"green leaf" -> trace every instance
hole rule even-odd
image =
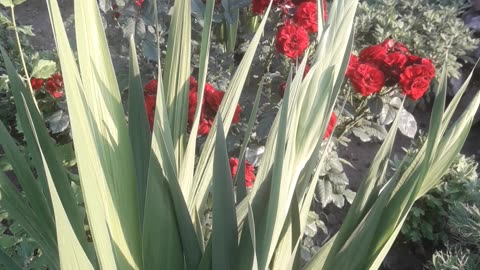
[[[168,117],[166,104],[164,98],[164,88],[161,79],[160,75],[158,84],[154,127],[152,141],[152,151],[150,157],[149,173],[147,183],[147,198],[145,208],[145,219],[151,213],[156,216],[158,206],[162,199],[158,196],[164,197],[161,192],[166,192],[157,188],[155,190],[148,187],[151,185],[158,185],[158,179],[166,179],[170,194],[173,201],[173,209],[168,209],[176,216],[176,221],[171,224],[170,230],[174,231],[178,230],[182,245],[183,253],[175,254],[170,260],[177,262],[185,260],[187,269],[196,268],[200,262],[201,258],[201,249],[197,239],[203,239],[196,232],[183,195],[178,182],[174,150]],[[160,248],[168,248],[168,244],[160,241],[152,242],[147,246],[144,245],[144,254],[156,254]],[[144,231],[144,239],[158,235],[162,235],[162,231],[157,231],[157,228],[150,226],[148,231]],[[152,266],[156,266],[163,261],[157,261]],[[150,259],[150,257],[144,255],[144,258]],[[157,222],[162,222],[162,219],[158,219]],[[156,5],[154,2],[154,10],[156,10]],[[157,269],[160,267],[154,267],[151,269]],[[151,260],[157,260],[152,257]]]
[[[13,7],[14,5],[12,0],[0,0],[0,4],[4,6],[5,7]]]
[[[215,0],[207,0],[206,4],[204,24],[202,32],[202,41],[200,51],[200,60],[198,80],[197,91],[197,107],[195,112],[194,119],[190,133],[184,159],[182,163],[182,168],[179,173],[179,180],[182,191],[187,200],[187,204],[190,205],[194,194],[194,181],[193,174],[194,176],[196,142],[198,133],[198,128],[201,115],[201,107],[203,103],[204,90],[205,86],[208,67],[210,44],[212,21],[215,3]],[[196,1],[192,1],[193,4]]]
[[[57,237],[58,243],[58,248],[60,256],[60,267],[63,269],[81,270],[86,269],[94,269],[85,251],[76,235],[76,233],[73,228],[57,191],[50,172],[49,166],[46,161],[46,158],[41,151],[42,160],[44,164],[53,207],[55,218],[56,229],[59,237]],[[27,109],[27,114],[29,117],[30,126],[34,127],[30,112],[28,110],[28,106],[25,106]],[[36,142],[40,147],[40,142],[35,131],[34,132]],[[30,108],[36,108],[35,106]],[[26,104],[25,99],[24,102]]]
[[[111,269],[126,267],[136,268],[140,267],[141,246],[136,186],[131,147],[117,83],[113,70],[96,1],[75,1],[75,19],[79,60],[82,73],[81,76],[76,60],[70,47],[58,5],[57,0],[48,0],[49,10],[64,80],[75,148],[78,160],[82,191],[90,227],[99,261],[100,268]]]
[[[42,226],[42,221],[32,209],[28,206],[23,198],[16,188],[7,177],[4,172],[0,172],[0,202],[3,208],[7,210],[12,218],[21,225],[30,236],[35,239],[51,264],[58,267],[58,247],[56,241],[56,236],[52,234]]]
[[[175,169],[179,171],[185,149],[185,139],[187,124],[188,97],[189,87],[191,48],[191,1],[175,1],[169,29],[170,34],[168,38],[166,62],[163,76],[165,93],[165,101],[168,118],[170,125],[175,154]]]
[[[40,59],[34,67],[31,76],[37,78],[46,79],[56,72],[57,68],[56,63],[53,61],[48,60]]]
[[[42,229],[46,230],[44,233],[54,238],[56,233],[53,229],[54,223],[53,214],[50,209],[49,204],[38,182],[33,175],[28,163],[24,156],[20,152],[14,141],[10,136],[7,130],[0,120],[0,144],[14,171],[17,179],[26,195],[26,200],[31,206],[34,211],[44,223],[44,225],[39,225]]]
[[[0,269],[7,270],[22,270],[22,268],[9,256],[5,253],[3,249],[0,248]]]
[[[223,125],[221,117],[217,117],[217,125],[218,131],[216,135],[216,143],[214,159],[213,184],[213,222],[212,226],[215,228],[212,232],[212,269],[216,270],[225,269],[233,269],[236,265],[236,253],[238,240],[237,239],[237,222],[235,212],[234,194],[229,162],[226,146],[225,137],[222,127]]]
[[[143,222],[143,214],[145,206],[145,199],[148,171],[148,162],[150,157],[151,143],[151,135],[149,132],[149,125],[145,108],[144,102],[142,82],[141,80],[135,43],[133,36],[130,36],[130,59],[129,61],[130,65],[128,99],[128,115],[129,119],[128,124],[129,133],[134,157],[136,178],[137,186],[139,215],[140,221]]]

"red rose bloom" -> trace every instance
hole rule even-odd
[[[387,49],[387,51],[391,51],[394,47],[395,42],[394,41],[393,39],[387,39],[385,40],[381,43],[379,44],[383,46]]]
[[[405,53],[409,53],[409,49],[402,43],[397,41],[398,42],[395,42],[393,49],[394,51],[399,52]]]
[[[241,117],[240,115],[242,111],[241,107],[238,104],[235,110],[234,115],[232,119],[232,123],[235,124],[239,122]]]
[[[425,65],[413,65],[406,68],[404,72],[400,76],[400,81],[399,83],[401,87],[404,94],[413,100],[417,100],[421,98],[428,89],[430,82],[432,78],[431,75],[431,71],[429,67]]]
[[[156,79],[152,79],[144,85],[144,91],[149,94],[156,94],[157,92],[158,81]]]
[[[61,97],[63,94],[63,92],[59,91],[64,86],[63,82],[63,78],[61,74],[59,73],[55,73],[50,77],[45,85],[46,90],[55,98],[57,99]]]
[[[214,122],[204,119],[200,119],[198,130],[197,132],[198,136],[202,136],[208,134],[211,127],[213,123]]]
[[[247,161],[245,161],[245,183],[247,188],[249,188],[253,187],[253,184],[255,180],[254,167]],[[238,165],[239,161],[237,158],[230,158],[229,160],[232,178],[235,178],[238,169]]]
[[[36,78],[32,77],[30,81],[31,83],[32,89],[36,91],[40,90],[42,87],[44,83],[44,80],[39,78]]]
[[[135,5],[140,8],[142,7],[144,0],[135,0]]]
[[[387,81],[390,81],[392,85],[398,82],[398,80],[400,75],[403,71],[408,61],[408,57],[404,54],[399,52],[394,52],[387,54],[382,65],[384,74],[388,77]]]
[[[286,21],[285,24],[280,27],[276,35],[276,48],[279,53],[283,54],[292,59],[294,59],[302,55],[305,50],[309,44],[309,38],[308,34],[306,30],[293,24],[289,21]]]
[[[252,3],[252,13],[257,14],[263,14],[265,10],[268,6],[270,2],[269,0],[253,0]]]
[[[310,33],[315,33],[318,31],[317,14],[317,7],[316,3],[309,2],[305,2],[300,4],[295,12],[293,19],[296,24],[301,27],[302,27]]]
[[[213,123],[213,121],[217,113],[224,95],[224,92],[216,89],[210,84],[206,82],[204,90],[204,96],[201,107],[200,118],[198,130],[199,137],[208,133]],[[197,81],[192,77],[190,77],[189,105],[188,110],[188,128],[191,129],[193,124],[197,103],[198,94],[197,93]],[[233,124],[240,122],[240,117],[241,109],[239,105],[237,105],[232,121]]]
[[[384,45],[380,44],[378,44],[366,48],[362,50],[359,54],[359,59],[361,62],[365,62],[372,63],[380,66],[387,53],[387,49]]]
[[[407,65],[417,64],[421,63],[421,60],[422,58],[416,55],[408,55],[408,63]]]
[[[383,72],[373,65],[369,64],[359,64],[352,72],[349,78],[355,90],[363,96],[368,96],[372,94],[380,91],[384,84],[384,76]]]
[[[358,57],[353,54],[351,54],[349,60],[349,61],[346,72],[346,77],[350,77],[355,69],[356,69],[359,63]]]
[[[435,76],[435,68],[431,60],[426,58],[422,58],[420,62],[420,64],[424,66],[424,70],[428,78],[433,79]]]
[[[198,84],[197,82],[193,76],[190,76],[189,81],[189,87],[190,89],[195,88],[197,88]]]
[[[204,95],[206,108],[208,112],[208,113],[214,116],[218,110],[220,106],[222,100],[225,93],[223,91],[217,90],[210,84],[207,83],[205,86],[205,97]]]
[[[328,9],[326,0],[322,0],[322,4],[324,12],[323,17],[324,21],[327,21],[328,17]],[[292,3],[296,5],[301,5],[303,3],[310,2],[315,4],[316,6],[316,0],[292,0]]]
[[[144,102],[147,115],[147,118],[149,123],[150,131],[154,130],[153,129],[153,126],[156,101],[156,96],[145,93],[144,94]]]
[[[337,120],[336,114],[333,112],[332,111],[331,117],[328,124],[327,129],[324,135],[324,140],[328,138],[332,133],[335,127]]]

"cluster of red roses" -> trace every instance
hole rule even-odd
[[[352,54],[350,58],[349,65],[346,74],[355,90],[363,96],[368,96],[372,94],[380,92],[383,86],[393,86],[398,83],[404,95],[414,100],[421,98],[428,89],[431,81],[435,76],[435,69],[430,59],[423,58],[415,55],[410,54],[408,48],[400,42],[396,42],[392,39],[388,39],[381,43],[365,48],[360,52],[358,57]]]
[[[64,86],[63,79],[62,75],[60,73],[56,73],[52,75],[45,81],[44,79],[32,77],[30,80],[30,82],[34,91],[38,91],[41,90],[44,85],[45,89],[55,98],[57,99],[63,96],[63,91],[60,90],[62,90]]]
[[[254,166],[252,165],[247,161],[245,161],[245,184],[247,188],[251,188],[252,187],[256,177],[254,171]],[[234,178],[235,177],[238,169],[238,165],[239,161],[237,158],[230,158],[229,161],[230,167],[232,178]]]
[[[288,1],[291,5],[291,7],[296,7],[292,17],[287,11],[285,14],[287,18],[284,22],[282,26],[280,26],[276,35],[276,41],[275,46],[278,52],[292,59],[295,59],[303,54],[307,47],[309,46],[310,40],[309,34],[315,34],[318,30],[317,5],[315,0],[298,0],[293,2]],[[328,17],[326,10],[327,10],[327,5],[325,0],[323,0],[323,4],[324,14],[323,18],[325,22]],[[256,8],[259,8],[259,3],[265,3],[262,1],[253,1],[253,5],[252,9],[255,13]],[[283,1],[282,4],[286,4]]]
[[[202,102],[198,134],[200,136],[208,134],[225,93],[222,91],[216,89],[210,84],[206,82],[204,90],[204,97]],[[150,80],[144,87],[144,93],[145,105],[150,126],[151,131],[152,130],[154,117],[156,96],[157,92],[157,80]],[[197,92],[198,82],[192,77],[190,77],[189,103],[188,108],[188,128],[191,129],[193,122],[197,105]],[[238,123],[240,120],[241,107],[237,105],[232,122],[234,124]]]

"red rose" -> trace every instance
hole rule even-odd
[[[195,88],[195,92],[196,90],[196,89],[198,85],[198,84],[194,77],[192,76],[190,76],[189,81],[189,86],[190,90],[194,88]]]
[[[154,115],[156,103],[156,96],[145,93],[144,94],[144,102],[148,120],[149,122],[150,130],[154,129],[153,128],[153,125]]]
[[[349,78],[355,90],[363,96],[368,96],[372,94],[380,91],[384,84],[384,76],[383,72],[373,65],[369,64],[359,64],[352,72]]]
[[[276,35],[276,48],[279,53],[283,54],[292,59],[294,59],[302,55],[305,50],[309,44],[309,38],[308,34],[306,30],[293,24],[289,21],[286,21],[285,24],[280,27]]]
[[[346,72],[346,77],[350,77],[352,74],[352,73],[357,67],[359,63],[358,57],[353,54],[351,54],[349,60],[349,61]]]
[[[263,14],[265,10],[268,6],[270,2],[269,0],[253,0],[252,3],[252,13],[257,14]]]
[[[393,39],[387,39],[383,41],[380,45],[384,46],[387,50],[388,51],[392,50],[394,46],[395,43]]]
[[[420,63],[422,58],[416,55],[410,55],[412,54],[408,55],[408,64],[406,65],[418,64]]]
[[[144,85],[144,91],[149,94],[155,94],[157,93],[158,81],[156,79],[152,79]]]
[[[206,82],[204,90],[204,98],[202,102],[200,115],[200,119],[198,131],[198,135],[200,136],[208,134],[214,119],[219,109],[222,100],[225,93],[222,91],[216,89],[210,84]],[[188,128],[191,129],[194,119],[197,103],[198,94],[197,93],[197,83],[193,77],[190,77],[190,83],[188,115]],[[241,109],[239,105],[237,105],[232,121],[233,124],[240,122],[240,117]]]
[[[406,68],[404,72],[400,76],[400,81],[399,83],[402,89],[403,93],[413,100],[417,100],[421,98],[428,89],[430,82],[432,78],[430,72],[429,67],[425,65],[413,65]]]
[[[198,136],[202,136],[208,134],[213,122],[205,119],[200,119],[198,130]]]
[[[50,79],[53,80],[58,87],[58,88],[62,88],[64,87],[63,78],[61,74],[60,73],[56,73],[52,75]]]
[[[393,49],[394,51],[399,52],[405,53],[409,53],[409,49],[402,43],[397,41],[398,42],[395,42]]]
[[[403,71],[408,61],[408,57],[404,54],[399,52],[393,52],[388,54],[387,54],[385,58],[384,59],[383,66],[383,70],[386,76],[388,77],[392,84],[396,84],[398,80],[400,75]]]
[[[32,89],[36,91],[40,90],[42,87],[44,83],[44,80],[39,78],[36,78],[32,77],[30,81],[31,83]]]
[[[316,3],[309,2],[305,2],[300,4],[295,12],[293,20],[298,26],[302,27],[310,33],[315,33],[318,31],[317,14],[317,7]]]
[[[236,107],[232,121],[233,124],[235,124],[239,122],[241,118],[241,115],[240,115],[242,111],[241,107],[238,104]]]
[[[247,161],[245,161],[245,183],[247,188],[249,188],[253,187],[253,184],[255,180],[254,167]],[[238,169],[238,165],[239,161],[237,158],[230,158],[229,160],[232,178],[235,178]]]
[[[332,111],[331,117],[328,124],[326,131],[324,135],[324,140],[328,138],[332,133],[335,127],[337,120],[336,114],[333,112]]]
[[[426,58],[422,58],[420,61],[420,64],[424,66],[424,70],[427,75],[428,78],[433,79],[435,76],[435,68],[431,60]]]
[[[384,45],[380,44],[378,44],[366,48],[362,50],[359,54],[359,59],[361,62],[365,62],[372,63],[380,66],[387,53],[387,49]]]
[[[206,113],[213,117],[215,116],[220,106],[222,100],[225,93],[223,91],[217,90],[211,85],[210,84],[206,84],[205,89],[205,97],[204,95],[205,101],[205,105]]]
[[[189,91],[189,98],[188,117],[188,126],[190,129],[193,123],[197,104],[197,93],[195,89],[193,89]]]
[[[135,0],[135,5],[137,5],[137,7],[141,8],[143,4],[144,0]]]
[[[63,92],[59,91],[64,86],[63,82],[63,78],[61,74],[59,73],[55,73],[50,77],[45,85],[46,90],[55,98],[60,98],[63,94]]]

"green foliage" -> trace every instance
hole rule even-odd
[[[477,193],[477,200],[473,204],[457,203],[450,209],[448,219],[448,228],[450,233],[449,238],[449,243],[446,251],[436,251],[433,255],[432,261],[428,267],[433,270],[462,269],[478,269],[480,266],[480,254],[479,250],[480,242],[480,210],[478,207],[479,202]]]
[[[30,269],[44,269],[44,267],[47,263],[44,257],[39,256],[40,251],[38,246],[35,242],[19,224],[9,219],[8,214],[5,210],[0,208],[0,249],[14,261],[15,265]],[[10,268],[3,268],[2,266],[3,260],[0,260],[0,270],[9,270]]]
[[[450,210],[457,203],[471,203],[479,200],[480,182],[476,170],[479,164],[471,157],[467,157],[463,155],[459,155],[456,160],[449,169],[446,175],[442,177],[440,185],[436,187],[415,203],[401,231],[405,239],[412,242],[418,242],[427,240],[432,242],[437,245],[447,241],[450,235],[448,231],[447,221],[451,214]]]
[[[432,262],[427,268],[431,270],[474,270],[479,269],[480,265],[480,257],[477,255],[471,253],[468,249],[464,249],[456,247],[450,247],[445,251],[436,251],[433,255]]]
[[[355,43],[357,50],[373,44],[377,44],[390,37],[403,43],[415,54],[432,59],[438,70],[444,63],[447,50],[449,54],[447,61],[448,70],[447,77],[459,78],[459,69],[463,65],[457,62],[457,58],[465,56],[479,44],[478,40],[472,38],[471,33],[464,25],[462,20],[458,16],[459,11],[458,4],[453,6],[441,4],[446,1],[430,0],[370,0],[359,4],[356,21],[356,36]]]

